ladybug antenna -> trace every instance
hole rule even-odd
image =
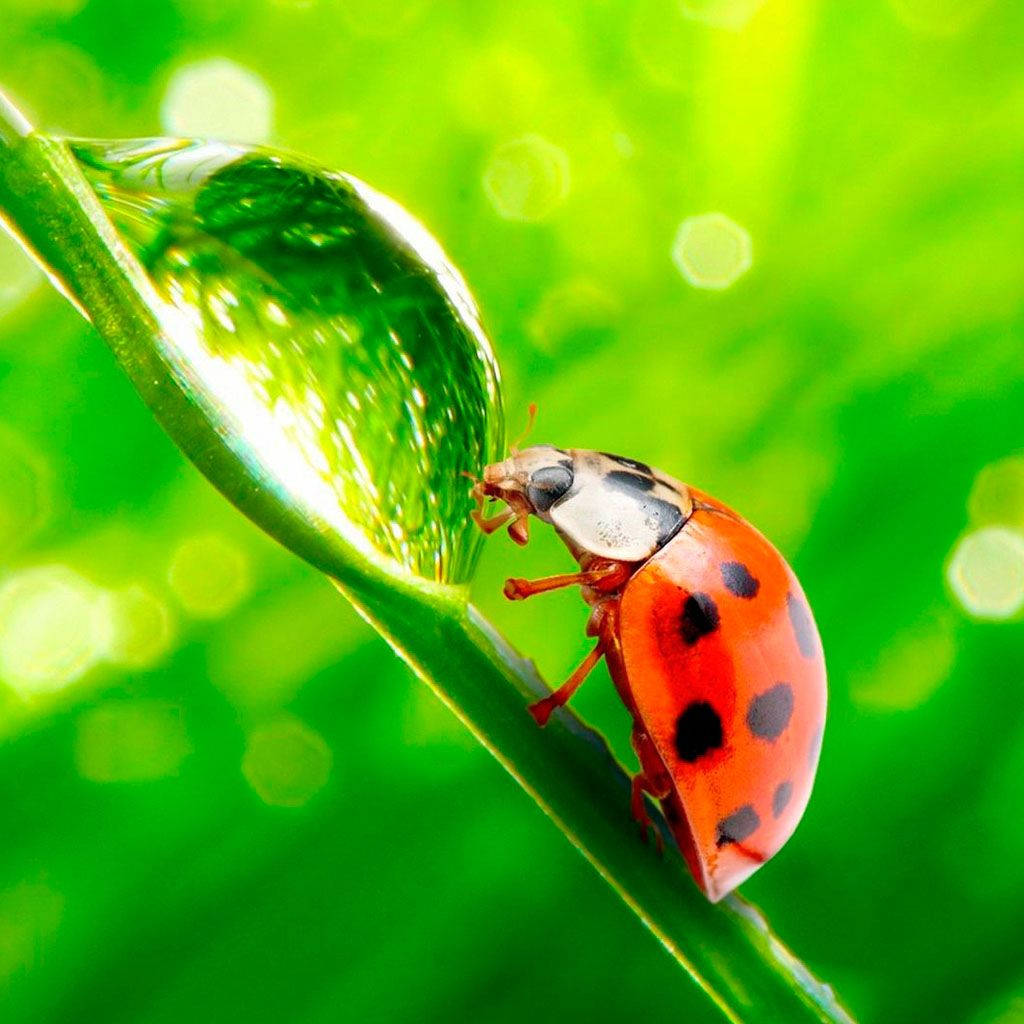
[[[528,407],[528,419],[526,427],[516,439],[509,447],[511,455],[518,455],[520,446],[526,439],[532,431],[535,423],[537,412],[537,406],[535,402],[531,402]]]

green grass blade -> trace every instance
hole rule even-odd
[[[302,193],[295,213],[316,206],[326,219],[302,224],[298,239],[280,218],[290,192],[265,188],[298,163],[264,153],[254,168],[250,153],[196,182],[139,180],[110,172],[120,156],[110,145],[62,143],[31,134],[10,110],[0,109],[0,211],[95,326],[173,440],[234,504],[290,550],[323,570],[548,814],[731,1021],[848,1020],[828,988],[817,983],[772,935],[756,911],[735,897],[713,908],[693,886],[671,842],[664,858],[641,844],[628,814],[628,778],[600,737],[564,711],[542,733],[523,708],[545,688],[536,674],[468,604],[462,581],[472,567],[474,538],[467,532],[464,469],[475,470],[499,449],[501,412],[493,361],[473,312],[443,268],[400,233],[412,229],[392,210],[381,214],[350,181],[300,168],[287,180]],[[351,281],[335,295],[336,281],[312,273],[325,249],[337,246],[342,270],[363,230],[356,249],[376,284],[368,290]],[[398,441],[391,427],[381,431],[375,401],[365,401],[377,374],[393,374],[384,384],[407,398],[393,407],[412,416]],[[322,399],[344,393],[344,380],[324,377],[369,365],[351,419],[337,419]],[[242,392],[217,389],[208,357],[213,353],[216,367],[270,366],[271,374]],[[360,363],[367,351],[395,333],[391,362]],[[301,342],[292,357],[269,363],[284,338],[298,335]],[[432,388],[456,387],[430,414],[433,391],[414,395],[424,380]],[[204,209],[210,183],[232,190],[225,201]],[[249,412],[277,410],[254,437]],[[338,347],[339,359],[317,360],[315,345]],[[384,473],[359,462],[365,451],[388,467]],[[163,206],[139,209],[140,188]],[[246,212],[264,200],[274,204],[251,219]],[[360,296],[375,308],[372,317],[356,302]],[[241,169],[243,181],[222,172]]]

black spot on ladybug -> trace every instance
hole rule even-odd
[[[752,576],[748,569],[742,562],[726,562],[721,565],[723,581],[728,590],[737,597],[750,599],[756,596],[760,585],[759,580]]]
[[[721,719],[711,704],[703,701],[694,701],[689,704],[679,716],[676,723],[675,746],[679,756],[684,762],[692,763],[702,756],[723,746],[723,733]]]
[[[770,740],[778,738],[788,725],[794,708],[794,694],[788,683],[780,682],[752,699],[748,708],[746,719],[749,728],[755,736]]]
[[[787,597],[787,607],[789,616],[801,654],[805,657],[814,657],[818,652],[818,641],[814,624],[809,610],[806,604],[789,593]]]
[[[820,753],[823,737],[823,726],[819,726],[812,738],[808,753],[808,763],[812,769],[816,766]]]
[[[782,814],[791,799],[793,788],[791,781],[785,781],[778,786],[774,793],[772,801],[772,808],[773,814],[776,819]]]
[[[572,486],[574,477],[569,460],[561,460],[558,464],[542,467],[532,473],[527,488],[527,498],[538,512],[547,512],[555,502],[564,496]]]
[[[702,637],[711,633],[719,627],[719,616],[717,607],[711,597],[705,593],[696,593],[689,596],[684,604],[679,627],[681,635],[688,646],[694,645]]]
[[[760,820],[754,808],[748,804],[740,808],[732,814],[720,821],[717,826],[716,846],[720,848],[729,844],[742,842],[755,832],[760,825]]]
[[[655,487],[655,480],[649,476],[643,476],[636,473],[623,471],[613,471],[606,474],[603,479],[606,485],[613,489],[632,494],[649,492]]]
[[[653,476],[653,471],[650,466],[641,462],[621,456],[605,452],[600,452],[600,454],[613,461],[623,466],[638,472],[649,476]]]
[[[680,508],[675,504],[648,495],[643,498],[644,513],[653,520],[656,530],[657,545],[660,549],[679,532],[686,520]]]

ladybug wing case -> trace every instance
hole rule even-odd
[[[794,831],[808,802],[818,759],[825,714],[826,678],[820,638],[800,585],[784,559],[754,527],[708,496],[694,492],[696,509],[680,532],[635,573],[622,594],[619,624],[621,653],[639,723],[652,741],[672,780],[673,790],[662,802],[668,821],[699,885],[713,901],[722,898],[775,853]]]

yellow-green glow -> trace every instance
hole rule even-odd
[[[738,31],[744,28],[753,16],[763,4],[765,0],[679,0],[679,9],[685,17],[716,27]]]
[[[179,708],[154,701],[117,700],[104,703],[83,712],[77,720],[74,753],[76,767],[82,777],[97,783],[150,781],[175,774],[192,749]]]
[[[209,532],[191,537],[182,542],[173,554],[168,573],[168,583],[182,608],[196,618],[217,618],[228,613],[239,604],[248,592],[251,584],[248,560],[243,552],[225,537]]]
[[[331,773],[333,758],[331,750],[319,734],[295,718],[280,718],[257,728],[250,735],[242,763],[243,775],[257,795],[268,805],[293,808],[302,806],[314,797],[327,783]]]
[[[570,187],[570,172],[568,155],[562,149],[538,135],[532,134],[503,143],[494,151],[484,171],[483,183],[486,194],[499,215],[507,220],[531,222],[541,221],[552,215],[567,197]]]
[[[0,585],[0,678],[25,699],[54,692],[82,677],[102,657],[109,632],[102,592],[87,580],[62,564],[27,569],[9,576]]]
[[[170,135],[258,143],[267,141],[273,134],[274,99],[271,90],[258,75],[228,59],[219,57],[177,68],[169,81],[161,106],[161,120],[164,128]]]
[[[967,612],[978,618],[997,620],[1007,619],[1018,613],[1024,605],[1024,535],[1016,531],[997,526],[989,526],[966,535],[954,549],[947,571],[948,580],[955,596]]]
[[[752,261],[752,242],[749,234],[745,229],[723,213],[711,212],[687,218],[679,227],[672,248],[672,258],[683,277],[693,286],[702,289],[721,290],[729,287],[750,268]]]
[[[923,35],[940,36],[953,36],[974,25],[992,4],[993,0],[888,0],[892,11],[908,28]]]

